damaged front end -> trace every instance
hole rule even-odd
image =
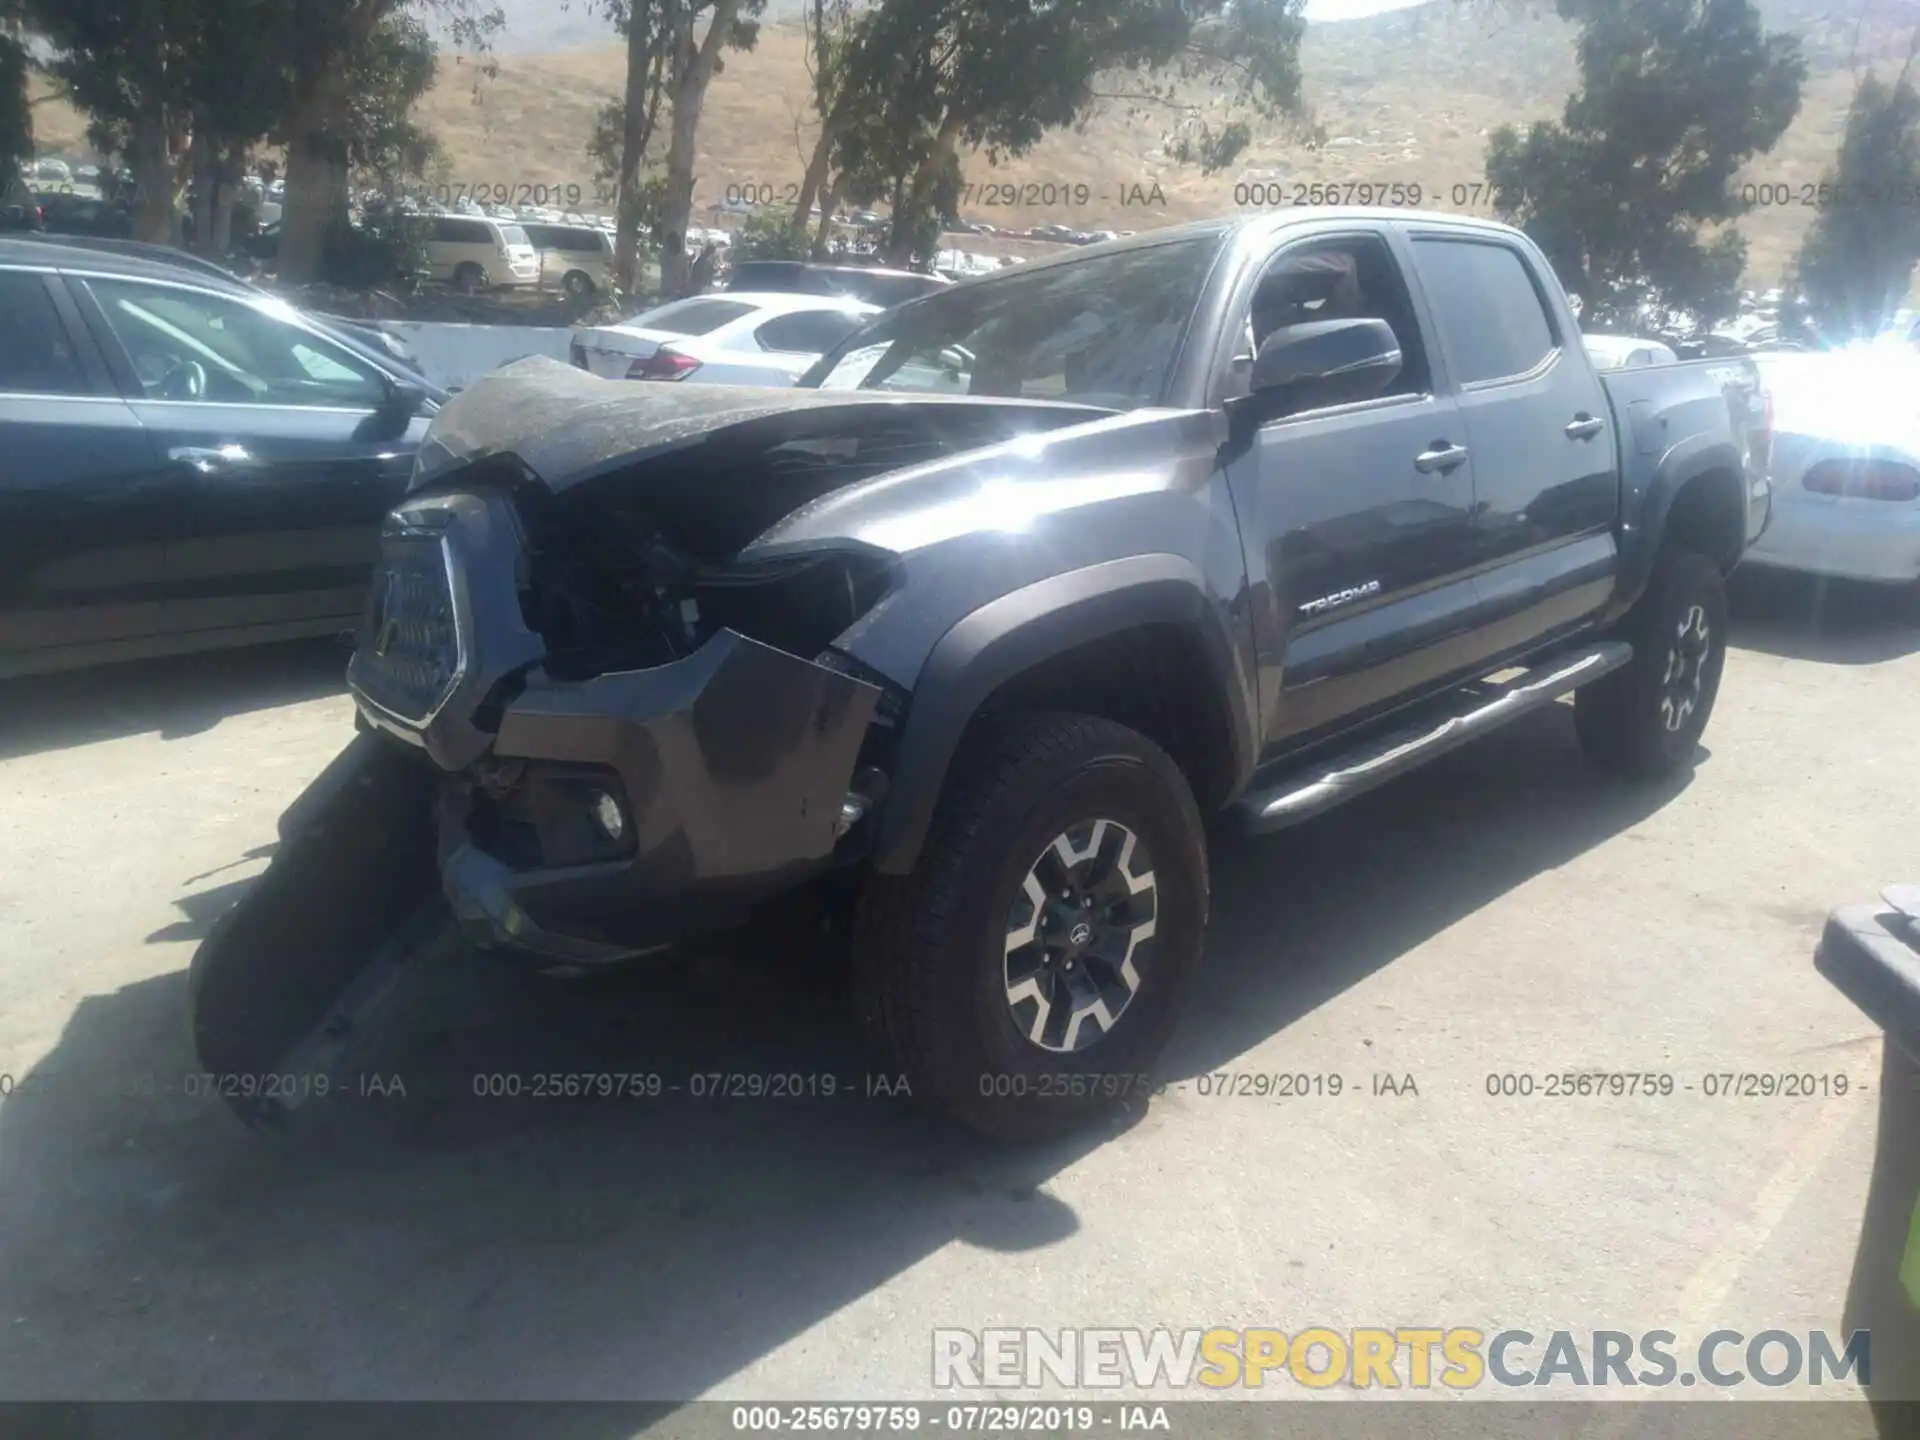
[[[1088,418],[1075,406],[915,403],[912,399],[677,387],[665,398],[544,361],[524,361],[457,398],[436,419],[409,498],[391,514],[348,678],[363,734],[283,821],[283,846],[267,876],[196,956],[196,1015],[236,1015],[241,991],[284,1012],[254,1040],[236,1040],[231,1018],[201,1027],[203,1059],[218,1070],[264,1070],[304,1022],[319,1024],[373,948],[368,928],[395,925],[439,888],[469,940],[525,953],[545,967],[615,963],[742,918],[759,902],[860,857],[905,696],[832,646],[895,588],[896,557],[855,540],[741,552],[773,524],[832,492],[906,467]],[[276,1000],[263,973],[284,968],[272,954],[239,954],[298,917],[304,977]],[[318,907],[305,890],[321,875],[341,878]],[[355,890],[379,898],[378,916],[356,913]]]

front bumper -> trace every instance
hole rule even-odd
[[[1920,923],[1890,904],[1840,907],[1830,914],[1815,959],[1816,968],[1885,1031],[1890,1042],[1920,1060]]]
[[[575,683],[533,685],[505,708],[488,758],[443,782],[437,814],[442,885],[465,933],[478,944],[524,950],[556,962],[587,965],[624,960],[684,934],[733,922],[758,903],[815,875],[829,864],[841,832],[841,812],[879,692],[870,685],[725,630],[692,656],[673,664]],[[593,817],[602,796],[617,806],[623,823],[615,839]]]
[[[408,502],[387,522],[381,566],[348,677],[363,724],[422,753],[439,777],[435,814],[440,875],[446,896],[470,939],[574,965],[621,961],[692,931],[732,922],[757,903],[827,868],[843,831],[842,812],[881,691],[857,678],[724,629],[677,662],[574,681],[556,680],[543,669],[544,645],[524,623],[517,591],[522,538],[507,502],[497,495],[456,494]],[[614,833],[603,822],[609,806],[620,820]]]

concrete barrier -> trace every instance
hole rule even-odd
[[[399,321],[381,321],[381,327],[409,344],[429,381],[450,391],[467,387],[498,367],[529,355],[544,355],[564,361],[568,358],[572,329],[518,326]]]

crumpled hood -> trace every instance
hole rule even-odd
[[[1092,417],[1104,411],[1040,401],[1010,401],[976,397],[610,380],[542,355],[514,361],[454,397],[435,418],[416,459],[411,488],[418,490],[452,469],[498,454],[516,455],[549,489],[560,492],[631,463],[696,444],[720,429],[797,411],[914,406],[1017,406],[1077,412]]]

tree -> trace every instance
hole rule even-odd
[[[0,185],[13,166],[31,157],[33,153],[32,117],[27,85],[30,69],[28,51],[20,40],[0,29]]]
[[[418,70],[417,55],[433,51],[421,22],[430,16],[442,20],[456,48],[484,54],[505,20],[500,11],[481,0],[280,0],[288,8],[287,24],[280,34],[289,76],[289,92],[280,134],[287,152],[279,267],[281,278],[299,283],[319,277],[330,235],[338,235],[347,220],[349,168],[364,161],[365,147],[379,137],[398,138],[392,123],[396,107]],[[401,89],[384,94],[367,86],[386,79]]]
[[[1822,335],[1838,339],[1865,338],[1877,334],[1906,297],[1920,254],[1920,230],[1910,208],[1920,197],[1920,95],[1913,82],[1911,52],[1907,64],[1890,83],[1870,73],[1858,85],[1835,162],[1816,195],[1828,201],[1815,221],[1795,262],[1796,279]]]
[[[1524,135],[1506,125],[1489,144],[1486,170],[1500,215],[1524,227],[1542,248],[1569,290],[1583,297],[1588,322],[1633,324],[1645,304],[1686,311],[1707,322],[1731,312],[1747,249],[1732,223],[1749,210],[1732,181],[1749,158],[1771,150],[1797,114],[1806,67],[1795,39],[1765,32],[1751,0],[1559,0],[1558,13],[1582,26],[1577,49],[1581,82],[1558,123],[1537,121]]]
[[[926,257],[962,193],[961,149],[984,150],[991,164],[1026,153],[1049,131],[1074,125],[1110,99],[1162,106],[1177,118],[1168,153],[1215,169],[1229,162],[1251,136],[1250,117],[1286,118],[1301,114],[1299,58],[1302,0],[881,0],[875,9],[851,16],[839,30],[822,10],[813,46],[823,133],[837,156],[846,194],[885,195],[894,212],[884,249],[893,264]],[[1223,101],[1239,112],[1232,122],[1210,129],[1203,117]],[[793,224],[803,224],[813,196],[804,193]]]
[[[723,49],[751,49],[757,38],[757,20],[766,0],[660,0],[666,100],[670,113],[669,138],[654,233],[660,249],[662,299],[673,299],[687,293],[691,276],[685,236],[691,214],[698,125],[708,86],[721,67]]]
[[[664,30],[665,8],[651,0],[605,0],[605,12],[627,45],[623,97],[602,107],[588,148],[601,178],[614,184],[616,217],[615,288],[633,294],[638,284],[639,231],[657,209],[663,189],[657,179],[650,185],[642,176],[666,87]]]
[[[99,150],[124,156],[135,178],[134,234],[139,239],[173,244],[179,236],[178,201],[186,180],[186,152],[194,99],[195,45],[206,36],[207,6],[200,0],[22,0],[21,10],[28,27],[46,40],[53,52],[47,69],[68,88],[70,100],[90,116],[89,138]]]

